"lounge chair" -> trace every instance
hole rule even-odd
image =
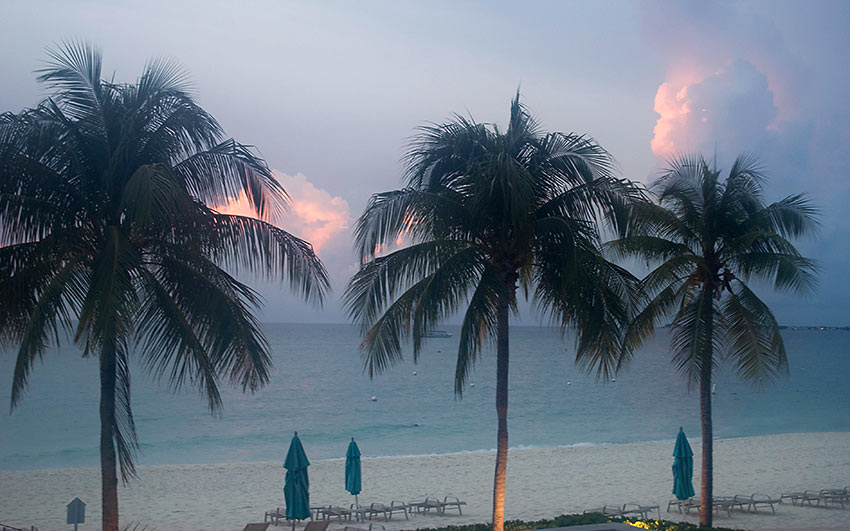
[[[454,509],[458,510],[460,516],[462,513],[461,506],[466,504],[466,503],[453,496],[446,496],[441,503],[442,507],[441,512],[443,515],[447,509]]]
[[[285,520],[286,518],[285,512],[283,508],[278,507],[273,510],[265,511],[264,522],[268,522],[277,525],[280,520]]]
[[[667,512],[670,512],[671,507],[675,506],[680,513],[685,512],[689,512],[690,508],[696,507],[698,508],[700,503],[698,499],[692,498],[684,500],[674,499],[669,501],[667,507]],[[660,519],[660,513],[659,516]]]
[[[584,514],[593,513],[598,513],[602,514],[606,516],[617,517],[623,517],[624,515],[622,508],[618,506],[610,505],[605,505],[600,508],[596,508],[588,509],[583,511]]]
[[[413,513],[414,512],[418,514],[424,510],[430,499],[426,496],[422,501],[411,501],[407,503],[409,513]]]
[[[266,531],[271,523],[265,522],[263,523],[250,523],[246,525],[243,529],[243,531]]]
[[[750,509],[754,512],[757,512],[759,505],[766,505],[770,507],[773,514],[775,514],[775,510],[774,505],[780,503],[780,500],[771,498],[769,495],[766,495],[754,493],[749,498]]]
[[[731,512],[736,506],[741,507],[742,502],[736,500],[734,496],[720,496],[712,498],[712,505],[714,512],[725,511],[730,518],[732,516]]]
[[[825,507],[828,507],[828,503],[840,504],[842,508],[845,508],[845,502],[848,501],[848,497],[847,492],[843,489],[822,489],[819,493]]]
[[[323,511],[323,518],[326,519],[334,518],[351,520],[352,510],[339,506],[328,505]]]
[[[400,511],[404,514],[406,519],[409,519],[407,511],[407,505],[402,502],[393,500],[389,506],[381,503],[372,503],[365,511],[371,520],[374,516],[382,514],[387,519],[391,519],[393,514]]]
[[[660,520],[660,507],[657,505],[642,505],[635,503],[624,503],[621,509],[623,516],[636,515],[640,516],[643,519],[649,519],[649,513],[653,511],[657,511]],[[669,510],[669,504],[668,506],[668,512]]]
[[[424,512],[428,512],[433,509],[438,513],[442,515],[443,507],[443,502],[441,502],[436,498],[425,497],[423,501],[412,501],[407,504],[408,509],[417,513]]]
[[[699,498],[692,498],[682,501],[681,506],[685,513],[689,514],[691,509],[695,509],[699,510],[701,506],[701,502]]]
[[[780,503],[783,503],[786,498],[791,500],[792,505],[796,505],[797,502],[801,500],[805,492],[799,491],[792,492],[782,493],[780,497]]]

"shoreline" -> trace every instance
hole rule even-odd
[[[623,447],[638,445],[659,444],[668,443],[672,446],[676,438],[628,442],[583,442],[553,446],[521,445],[509,448],[510,453],[537,450],[552,450],[576,448]],[[370,455],[362,454],[362,459],[367,460],[398,459],[413,459],[485,454],[495,454],[496,448],[465,450],[438,453],[416,454],[381,455]],[[149,468],[183,466],[192,467],[196,466],[239,465],[253,464],[258,465],[282,464],[283,458],[280,462],[268,460],[248,461],[223,461],[200,463],[162,463],[137,465],[137,468]],[[796,431],[758,435],[748,435],[714,438],[714,442],[756,438],[780,437],[815,433],[830,434],[850,433],[850,430],[835,430],[814,432]],[[7,472],[46,471],[53,470],[60,471],[83,470],[99,470],[99,465],[88,465],[75,467],[45,467],[0,469],[0,474]],[[311,463],[319,463],[344,461],[346,457],[325,457],[313,459],[309,455],[309,447],[305,447]],[[697,436],[688,436],[689,442],[693,448],[701,444],[701,438]]]
[[[697,517],[665,512],[671,489],[672,441],[509,450],[506,519],[532,520],[577,512],[606,504],[636,503],[661,505],[661,519],[695,521]],[[139,466],[139,478],[118,491],[122,525],[136,521],[150,530],[239,530],[248,522],[262,521],[264,512],[284,504],[282,494],[284,472],[280,462]],[[850,483],[850,431],[770,435],[715,440],[715,496],[760,493],[777,497],[784,491],[841,487]],[[458,496],[467,503],[461,516],[415,516],[410,519],[375,520],[390,531],[489,521],[492,499],[492,469],[495,451],[480,451],[431,456],[363,458],[363,491],[359,497],[361,504],[398,500],[406,502],[424,497]],[[99,468],[88,468],[0,471],[0,485],[15,485],[0,502],[0,516],[6,525],[37,526],[42,531],[64,528],[64,505],[76,495],[88,503],[87,522],[99,523]],[[776,513],[716,515],[716,525],[758,530],[850,529],[850,509],[822,509],[778,504]],[[342,458],[313,461],[309,470],[311,505],[349,505],[354,499],[343,490],[344,466]],[[695,465],[694,486],[698,492],[700,445],[692,439]]]

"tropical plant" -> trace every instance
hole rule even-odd
[[[645,303],[634,319],[626,338],[627,352],[633,351],[650,334],[661,319],[672,314],[672,360],[691,385],[699,385],[702,434],[702,475],[700,525],[710,527],[713,471],[711,394],[712,372],[721,361],[730,360],[741,378],[759,385],[787,371],[787,358],[779,326],[773,314],[749,284],[751,280],[770,281],[776,290],[804,292],[814,285],[815,264],[797,251],[788,239],[810,234],[816,227],[816,211],[803,194],[793,195],[768,205],[763,204],[762,189],[765,177],[757,158],[745,155],[737,158],[725,179],[700,156],[686,155],[673,161],[651,188],[658,202],[639,204],[628,236],[609,245],[624,255],[641,257],[658,264],[641,282]]]
[[[118,530],[116,454],[124,483],[135,475],[134,459],[138,446],[130,399],[131,355],[135,353],[150,372],[163,377],[175,388],[191,384],[204,394],[213,413],[221,408],[219,383],[222,378],[253,392],[269,381],[270,349],[252,313],[261,301],[257,293],[230,275],[241,271],[287,279],[299,296],[320,303],[328,286],[327,275],[310,244],[260,219],[286,207],[286,195],[264,162],[249,147],[224,137],[221,127],[190,96],[183,71],[167,60],[150,62],[136,84],[119,84],[101,79],[101,52],[84,43],[69,43],[52,52],[38,79],[54,92],[35,108],[0,116],[0,333],[4,346],[18,346],[11,396],[12,410],[21,401],[35,360],[67,330],[84,355],[99,358],[103,530]],[[211,206],[242,194],[258,218],[220,214]]]
[[[503,530],[508,433],[507,426],[509,347],[509,314],[517,311],[517,288],[533,301],[539,311],[563,328],[573,327],[577,340],[577,361],[605,377],[615,369],[637,282],[629,273],[602,257],[598,220],[606,220],[614,228],[624,227],[630,204],[643,197],[639,189],[613,176],[613,158],[590,138],[578,134],[544,133],[519,101],[519,93],[511,104],[510,121],[506,130],[459,116],[445,124],[422,127],[412,142],[406,157],[406,188],[373,195],[356,226],[356,246],[363,266],[349,282],[344,299],[351,318],[360,324],[364,335],[362,346],[365,366],[371,376],[402,359],[401,341],[412,337],[414,361],[419,357],[424,333],[437,323],[464,308],[455,373],[455,393],[461,396],[471,370],[486,341],[495,341],[497,354],[496,401],[498,428],[492,524],[497,531]],[[382,256],[381,252],[402,237],[411,243]]]

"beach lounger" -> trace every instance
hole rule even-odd
[[[698,499],[692,498],[684,500],[674,499],[669,501],[667,507],[667,512],[670,512],[671,507],[675,506],[680,513],[687,512],[694,507],[699,508],[700,503]]]
[[[285,520],[286,518],[284,508],[278,507],[270,511],[266,511],[264,518],[264,522],[268,522],[277,525],[280,520]]]
[[[447,509],[456,509],[461,516],[462,514],[461,506],[466,504],[466,503],[453,496],[446,496],[441,504],[442,506],[441,513],[444,514]]]
[[[840,504],[842,508],[845,508],[845,502],[847,502],[847,492],[843,489],[822,489],[819,493],[825,507],[828,507],[828,504]]]
[[[401,512],[405,515],[405,519],[409,519],[407,509],[407,505],[403,502],[393,500],[389,506],[381,503],[372,503],[365,511],[369,518],[370,519],[377,515],[382,515],[387,519],[391,519],[394,512]]]
[[[417,514],[423,511],[428,502],[427,495],[423,500],[419,501],[411,501],[407,503],[409,513],[412,514],[415,512]]]
[[[701,506],[701,502],[699,498],[690,498],[690,499],[682,501],[682,508],[686,514],[689,514],[691,509],[696,509],[698,512]]]
[[[760,494],[754,493],[749,498],[750,509],[754,512],[757,512],[759,505],[766,505],[770,506],[772,513],[775,514],[775,510],[774,505],[781,502],[780,500],[774,499],[767,495]]]
[[[332,518],[343,519],[351,520],[352,510],[339,506],[335,506],[331,505],[326,507],[323,511],[323,519],[328,519]]]
[[[263,523],[250,523],[246,525],[243,529],[243,531],[266,531],[270,525],[267,521]]]
[[[635,503],[625,503],[621,509],[623,516],[636,515],[640,516],[641,519],[649,519],[649,514],[653,511],[657,511],[660,520],[660,507],[657,505],[642,505]],[[669,504],[668,506],[668,513],[669,511]]]
[[[618,506],[610,505],[605,505],[600,508],[596,508],[588,509],[583,511],[584,514],[593,513],[597,513],[605,515],[603,516],[619,517],[623,517],[624,515],[622,508]]]
[[[439,514],[442,514],[443,504],[439,499],[426,497],[423,501],[415,501],[407,504],[409,509],[414,511],[417,513],[423,512],[424,513],[428,512],[433,509]]]
[[[731,511],[736,507],[742,507],[742,502],[736,500],[734,496],[721,496],[712,498],[712,505],[714,512],[725,511],[730,518],[732,517]]]
[[[797,502],[801,500],[805,493],[801,491],[791,492],[781,494],[780,499],[780,503],[784,503],[784,499],[790,499],[792,504],[792,505],[796,505]]]

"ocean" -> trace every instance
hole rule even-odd
[[[351,436],[357,440],[364,457],[430,455],[488,450],[495,447],[495,354],[485,350],[461,400],[454,396],[453,383],[458,327],[445,327],[452,337],[428,339],[417,365],[408,351],[403,362],[371,380],[363,371],[358,328],[347,325],[267,324],[263,328],[273,348],[274,370],[270,383],[255,395],[223,385],[224,409],[220,416],[211,416],[201,395],[189,387],[172,394],[166,381],[156,381],[139,366],[133,366],[132,399],[141,447],[137,465],[156,465],[282,461],[292,435],[297,430],[311,460],[342,459]],[[660,330],[613,381],[603,382],[576,369],[572,338],[561,339],[558,329],[513,326],[511,336],[508,424],[512,449],[672,441],[681,425],[692,440],[700,438],[698,395],[674,369],[669,351],[669,330]],[[850,331],[783,330],[790,363],[789,375],[759,388],[738,380],[728,363],[717,370],[713,413],[715,438],[727,438],[790,433],[847,431],[850,427]],[[96,358],[82,358],[73,346],[50,350],[34,368],[25,398],[11,414],[7,410],[0,416],[0,470],[21,470],[99,466],[98,371]],[[8,402],[14,365],[14,352],[0,354],[0,396]]]

